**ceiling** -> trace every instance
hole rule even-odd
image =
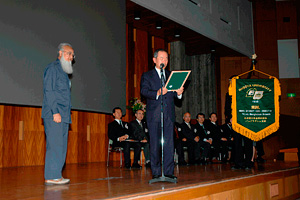
[[[147,31],[150,35],[162,38],[167,42],[181,41],[185,43],[186,53],[188,55],[195,55],[211,53],[211,49],[214,48],[215,50],[215,54],[221,57],[232,56],[244,56],[242,54],[216,42],[200,34],[177,23],[158,14],[128,0],[126,0],[126,23],[132,26],[137,29]],[[136,11],[140,12],[141,18],[140,20],[134,20],[134,14]],[[162,29],[156,29],[156,22],[161,20],[162,24]],[[174,37],[175,28],[180,31],[180,37]]]

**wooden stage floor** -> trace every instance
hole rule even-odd
[[[118,167],[119,162],[116,162],[111,166],[107,168],[105,163],[67,164],[62,176],[72,179],[70,185],[54,186],[44,186],[43,170],[43,166],[7,168],[0,168],[0,199],[26,199],[30,200],[35,199],[109,199],[113,198],[118,199],[154,199],[156,195],[172,193],[172,191],[187,191],[193,188],[198,188],[197,191],[204,194],[206,192],[213,192],[208,188],[215,184],[220,183],[232,182],[232,186],[225,184],[226,185],[213,186],[218,192],[227,187],[238,188],[240,183],[247,186],[245,182],[251,182],[251,177],[259,177],[265,175],[272,177],[274,173],[283,173],[287,171],[293,171],[292,174],[299,174],[299,166],[298,162],[269,161],[262,164],[255,164],[254,169],[249,171],[243,170],[237,170],[233,171],[230,164],[211,164],[204,166],[200,165],[190,166],[175,166],[175,173],[178,177],[178,184],[162,182],[152,184],[148,184],[148,180],[152,177],[150,168],[134,169],[130,170]],[[169,198],[165,197],[165,199],[189,199],[189,197],[183,198],[179,194],[178,198]],[[266,179],[265,177],[260,180]]]

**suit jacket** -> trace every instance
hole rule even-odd
[[[194,125],[196,126],[195,127],[197,131],[197,135],[199,136],[201,141],[204,141],[205,139],[207,140],[213,137],[211,135],[210,132],[204,124],[205,132],[202,125],[201,127],[199,123],[198,123]]]
[[[114,121],[108,124],[108,135],[109,139],[113,140],[113,144],[117,144],[117,138],[118,138],[127,134],[128,135],[130,136],[129,127],[127,122],[122,121],[123,127],[115,120]]]
[[[195,129],[194,125],[190,124],[191,128],[191,130],[188,126],[184,121],[181,125],[181,128],[183,137],[188,139],[189,140],[195,141],[194,140],[194,139],[197,135],[196,134],[196,127]]]
[[[223,131],[222,130],[219,125],[216,124],[216,125],[210,122],[208,127],[208,131],[209,130],[211,135],[212,135],[213,140],[216,142],[216,141],[220,141],[222,134]]]
[[[60,63],[59,58],[57,60],[49,64],[46,68],[44,73],[43,86],[43,97],[42,114],[42,118],[53,119],[53,114],[59,113],[61,116],[62,122],[71,123],[71,100],[70,81],[68,75],[63,70]]]
[[[230,129],[229,124],[226,123],[222,125],[221,128],[223,131],[221,135],[221,137],[223,137],[227,139],[228,140],[230,140],[233,136],[233,131],[232,126]]]
[[[146,124],[143,122],[141,122],[143,127],[141,127],[137,120],[134,120],[129,123],[129,127],[132,139],[140,141],[146,139],[148,143],[149,142],[147,134]]]
[[[145,97],[147,98],[147,110],[146,115],[147,121],[152,122],[160,122],[161,102],[161,96],[162,98],[161,94],[157,100],[156,98],[157,92],[161,87],[160,77],[155,69],[153,69],[149,71],[144,73],[143,74],[141,78],[141,94]],[[164,112],[164,119],[170,118],[173,123],[175,120],[175,114],[174,97],[178,97],[176,92],[168,92],[163,96],[164,108],[163,106]],[[165,69],[166,80],[168,79],[170,75],[170,71],[166,70]]]

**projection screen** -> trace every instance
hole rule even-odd
[[[25,1],[9,0],[0,0],[0,104],[24,105],[29,106],[41,106],[43,97],[43,73],[46,66],[57,58],[57,47],[60,42],[67,42],[73,45],[76,56],[76,62],[74,66],[74,72],[71,78],[72,109],[110,113],[113,107],[120,106],[125,112],[126,102],[126,9],[125,0],[54,0],[50,1],[32,0]]]

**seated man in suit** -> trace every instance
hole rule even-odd
[[[190,124],[191,118],[190,112],[189,114],[188,112],[184,114],[183,118],[184,122],[181,125],[182,137],[183,144],[188,148],[188,152],[189,164],[194,164],[202,162],[200,160],[200,158],[201,144],[199,143],[200,139],[200,137],[196,134],[197,132],[196,127],[195,129],[194,125]]]
[[[113,115],[115,119],[114,121],[108,124],[108,135],[109,139],[113,140],[113,147],[123,147],[124,150],[125,166],[128,170],[131,166],[130,153],[130,147],[134,147],[134,161],[132,167],[135,168],[139,168],[141,167],[138,163],[139,158],[141,149],[141,146],[139,142],[129,142],[125,140],[129,139],[130,133],[129,129],[128,124],[127,122],[122,122],[121,117],[122,119],[122,109],[119,107],[115,107],[113,110]]]
[[[227,140],[223,135],[222,133],[223,131],[219,125],[217,123],[217,114],[215,113],[211,113],[209,118],[210,120],[209,127],[208,125],[208,130],[209,130],[213,140],[212,145],[214,147],[214,151],[213,155],[212,162],[214,162],[218,161],[217,158],[219,158],[219,154],[221,153],[221,159],[223,158],[223,155],[225,155],[227,150],[226,147],[226,143],[222,142]]]
[[[202,161],[205,165],[207,162],[207,160],[209,157],[210,150],[212,142],[212,137],[210,133],[211,132],[207,130],[204,124],[205,119],[205,115],[202,113],[198,113],[196,117],[196,119],[198,123],[194,125],[197,130],[197,135],[199,136],[201,145],[203,147],[203,151],[202,155],[203,161]]]
[[[150,164],[150,157],[149,144],[149,140],[148,131],[146,127],[146,123],[145,123],[142,121],[144,117],[144,111],[142,110],[137,110],[135,113],[135,117],[137,118],[129,123],[129,128],[132,135],[132,139],[139,141],[140,141],[142,147],[143,145],[144,149],[144,154],[146,162],[146,166],[148,167],[152,166]]]
[[[233,136],[234,132],[232,128],[232,118],[226,118],[225,121],[226,123],[221,126],[222,131],[223,129],[222,137],[224,138],[222,142],[222,143],[226,143],[223,145],[225,145],[227,149],[228,155],[223,155],[228,157],[227,158],[227,160],[225,156],[223,161],[230,161],[233,147],[233,140],[234,140]]]

